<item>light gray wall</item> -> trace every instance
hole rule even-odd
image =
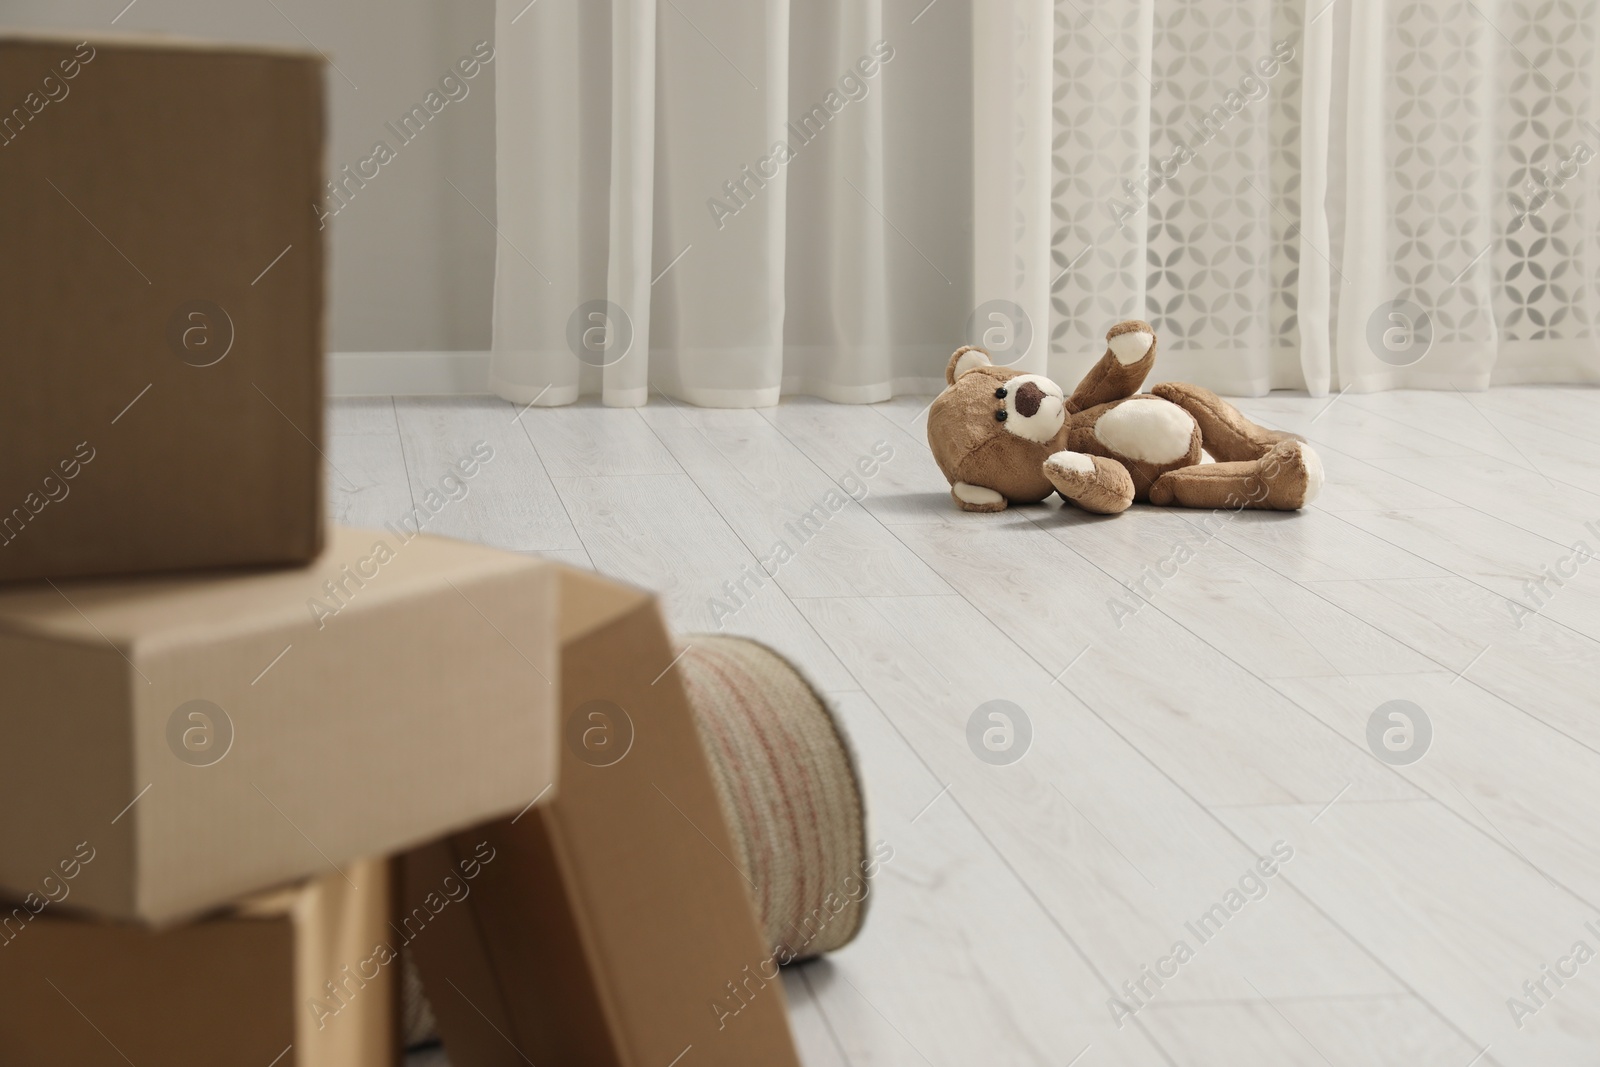
[[[472,205],[494,219],[494,69],[491,64],[471,83],[466,98],[450,104],[329,222],[331,301],[328,342],[332,351],[480,350],[489,348],[495,238],[493,229]],[[103,34],[159,32],[199,38],[306,46],[307,39],[338,66],[327,73],[331,127],[327,162],[330,174],[371,155],[375,141],[398,142],[384,127],[414,106],[479,41],[493,42],[494,0],[137,0],[124,10],[128,0],[5,0],[0,5],[0,26]]]

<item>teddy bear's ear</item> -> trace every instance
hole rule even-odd
[[[954,385],[957,379],[968,371],[978,367],[992,365],[990,358],[984,350],[975,346],[964,346],[954,352],[947,365],[946,378],[948,385]]]

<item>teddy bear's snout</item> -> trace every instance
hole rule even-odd
[[[1059,387],[1049,379],[1036,375],[1020,375],[1006,380],[995,392],[995,398],[1004,402],[995,411],[995,418],[1007,433],[1038,443],[1048,441],[1061,430],[1067,412]]]
[[[1015,406],[1018,413],[1024,417],[1032,417],[1037,413],[1046,395],[1045,391],[1033,382],[1026,382],[1016,392]]]

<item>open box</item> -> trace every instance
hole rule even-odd
[[[538,806],[413,852],[406,858],[402,907],[416,901],[486,840],[498,856],[476,879],[468,907],[447,910],[412,948],[453,1067],[510,1067],[532,1063],[657,1067],[673,1064],[797,1067],[781,981],[758,973],[773,951],[762,942],[745,878],[729,857],[735,854],[689,705],[674,668],[677,653],[653,596],[584,572],[560,572],[561,691],[558,705],[563,725],[558,782]],[[744,1004],[735,1015],[725,1007],[734,990]]]

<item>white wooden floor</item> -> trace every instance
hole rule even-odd
[[[373,526],[402,515],[481,439],[497,454],[430,531],[551,556],[659,590],[679,631],[725,630],[756,636],[792,656],[831,697],[859,749],[870,792],[872,835],[893,845],[863,937],[843,952],[785,975],[797,1034],[808,1065],[1337,1065],[1557,1067],[1600,1063],[1600,957],[1600,916],[1600,562],[1569,563],[1578,540],[1600,553],[1600,393],[1525,387],[1481,394],[1399,393],[1326,399],[1278,396],[1241,403],[1258,421],[1308,434],[1324,459],[1330,484],[1303,514],[1204,514],[1142,507],[1107,520],[1051,504],[982,516],[956,511],[923,440],[922,397],[857,408],[798,398],[761,412],[688,409],[658,398],[642,411],[585,406],[525,411],[486,399],[339,401],[331,412],[332,513],[340,523]],[[992,766],[968,748],[967,721],[981,703],[1012,700],[1032,722],[1032,746],[1017,763]],[[1425,756],[1401,767],[1369,749],[1368,719],[1389,700],[1414,701],[1433,725]],[[875,447],[893,454],[803,546],[783,528],[826,499]],[[796,554],[740,603],[723,588],[758,570],[781,537]],[[1205,940],[1190,928],[1242,882],[1251,899]],[[1159,988],[1147,975],[1181,940],[1193,952]],[[1270,879],[1248,877],[1277,841],[1293,855]],[[1531,601],[1523,582],[1576,568],[1576,575]],[[1117,621],[1145,570],[1148,601]],[[1142,1007],[1119,1028],[1108,999]]]

